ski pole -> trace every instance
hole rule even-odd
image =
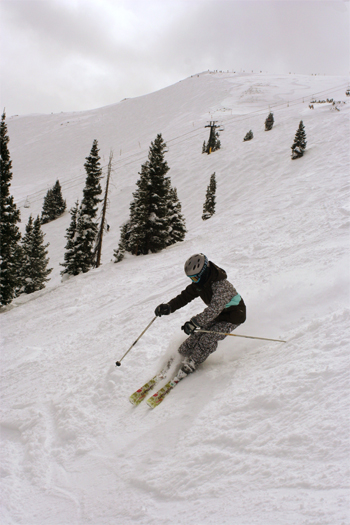
[[[252,336],[242,335],[227,333],[211,331],[199,329],[194,332],[195,333],[199,333],[199,332],[216,334],[228,336],[240,337],[245,338],[256,339],[260,340],[273,341],[278,342],[285,343],[288,342],[283,340],[277,339],[273,339],[260,337],[256,337]]]
[[[130,347],[127,351],[122,357],[119,361],[116,361],[116,366],[121,366],[121,362],[128,353],[138,341],[142,336],[148,329],[155,320],[156,319],[156,315],[143,331]]]

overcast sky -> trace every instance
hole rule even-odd
[[[196,73],[209,69],[282,73],[349,75],[349,2],[342,0],[137,0],[0,0],[1,34],[1,108],[6,107],[6,115],[74,111],[96,108],[155,91]]]

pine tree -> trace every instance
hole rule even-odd
[[[67,239],[67,243],[65,247],[64,263],[59,263],[66,268],[62,270],[61,275],[67,274],[70,275],[78,275],[79,271],[75,261],[75,243],[77,231],[77,225],[79,210],[79,201],[76,201],[75,206],[70,210],[71,218],[70,226],[67,228],[65,238]]]
[[[207,153],[207,148],[205,140],[204,141],[202,147],[202,154]]]
[[[0,265],[0,305],[8,305],[16,295],[16,291],[20,285],[21,249],[20,243],[21,235],[17,223],[20,222],[20,213],[16,206],[12,195],[10,195],[10,188],[12,177],[12,164],[8,147],[9,138],[7,132],[7,126],[5,121],[6,115],[3,111],[0,127],[0,200],[1,204],[0,215],[0,238],[1,242]]]
[[[170,185],[169,192],[168,210],[169,224],[169,229],[167,245],[169,246],[176,243],[184,240],[186,232],[185,220],[181,212],[182,210],[181,204],[178,198],[177,192],[176,188],[172,188]]]
[[[253,138],[253,133],[251,129],[245,136],[243,140],[246,141],[252,140]]]
[[[303,121],[300,121],[298,129],[295,136],[294,142],[291,148],[292,150],[292,159],[294,159],[302,157],[307,144],[306,137],[305,129],[303,123]]]
[[[150,234],[151,230],[150,225],[150,220],[154,217],[154,213],[151,201],[152,195],[152,183],[150,179],[149,166],[148,160],[141,168],[140,177],[136,184],[138,188],[133,194],[134,199],[130,205],[130,219],[128,222],[128,229],[127,231],[128,237],[124,239],[126,250],[136,255],[147,254],[149,250],[150,240]]]
[[[272,129],[274,123],[274,119],[273,114],[274,113],[270,112],[266,120],[265,121],[265,130],[267,131]]]
[[[76,224],[73,244],[69,249],[69,254],[65,254],[65,260],[63,274],[67,273],[75,275],[89,271],[95,265],[95,243],[98,232],[98,223],[96,219],[98,208],[98,204],[102,199],[99,198],[102,192],[100,181],[102,177],[102,171],[97,140],[94,140],[90,154],[84,165],[87,175],[84,189],[82,202],[78,212],[75,215]]]
[[[48,189],[46,196],[44,198],[43,208],[42,212],[41,217],[42,224],[48,223],[56,218],[55,207],[55,203],[52,189]]]
[[[124,259],[125,251],[130,251],[128,248],[128,241],[130,237],[130,231],[131,227],[130,224],[130,220],[128,220],[122,225],[120,229],[121,231],[121,236],[119,244],[117,250],[114,250],[114,251],[115,262],[119,262]]]
[[[44,199],[43,208],[41,218],[42,225],[57,218],[62,215],[66,208],[66,202],[63,198],[60,184],[58,179],[53,188],[49,189]]]
[[[219,136],[220,136],[219,132],[216,132],[215,136],[215,140],[214,149],[211,151],[215,151],[220,149],[221,147],[221,141],[219,140]]]
[[[43,244],[44,238],[44,234],[41,229],[41,222],[39,216],[33,221],[31,214],[26,227],[26,231],[22,241],[22,261],[21,276],[22,286],[19,292],[28,294],[43,289],[47,281],[49,281],[48,275],[51,273],[52,269],[46,269],[49,262],[47,255],[48,253],[46,249],[49,245],[49,243]]]
[[[119,262],[124,258],[125,250],[135,255],[148,254],[148,226],[151,207],[151,185],[148,168],[149,165],[148,160],[141,168],[140,177],[136,184],[138,188],[133,194],[133,200],[130,205],[130,219],[121,226],[121,236],[117,251],[114,249],[115,262]]]
[[[170,180],[165,174],[170,170],[164,158],[166,145],[162,138],[161,134],[158,134],[154,142],[152,142],[149,151],[148,160],[142,166],[139,180],[137,182],[137,189],[133,194],[133,200],[130,206],[130,220],[121,227],[121,237],[118,248],[114,253],[117,263],[123,258],[125,251],[131,252],[135,255],[146,254],[150,252],[155,253],[175,242],[182,236],[180,222],[185,228],[183,218],[180,212],[182,207],[177,200],[177,195],[171,187]]]
[[[98,231],[98,224],[91,220],[91,216],[84,211],[87,209],[83,209],[83,205],[81,205],[77,217],[77,224],[76,235],[74,245],[74,263],[79,273],[85,273],[95,266],[95,242]]]
[[[203,212],[202,219],[205,220],[209,219],[215,213],[216,199],[216,181],[215,172],[211,175],[210,180],[210,182],[207,188],[206,197],[205,204],[204,202],[203,208]]]
[[[158,134],[154,142],[151,143],[148,159],[149,182],[151,190],[150,197],[150,212],[148,216],[147,249],[144,253],[150,252],[155,253],[166,247],[168,242],[169,222],[168,211],[169,189],[168,178],[166,175],[170,168],[164,159],[164,155],[166,146],[161,134]]]
[[[97,140],[94,140],[90,154],[86,159],[86,163],[84,165],[87,175],[85,186],[83,193],[82,208],[84,213],[87,213],[92,219],[96,218],[99,203],[102,199],[99,198],[102,192],[100,181],[102,177],[102,171]]]
[[[66,209],[66,201],[63,199],[61,186],[59,180],[57,180],[54,186],[52,191],[53,191],[54,198],[57,217],[63,214]]]

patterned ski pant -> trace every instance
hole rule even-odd
[[[199,364],[205,361],[211,353],[215,352],[218,345],[218,341],[225,339],[226,336],[218,333],[196,333],[189,336],[181,345],[178,350],[179,353],[185,357],[193,361],[196,369]],[[225,322],[217,322],[206,325],[205,329],[211,331],[229,333],[233,331],[238,325]]]

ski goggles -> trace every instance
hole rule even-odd
[[[196,283],[199,282],[201,275],[199,274],[195,274],[197,275],[189,276],[189,277],[192,281],[192,282]]]

